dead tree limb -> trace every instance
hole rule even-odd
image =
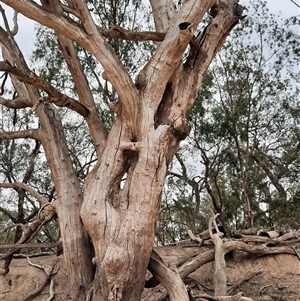
[[[202,294],[196,294],[193,296],[196,301],[253,301],[253,299],[245,297],[242,296],[242,293],[239,293],[233,296],[213,296],[215,297],[206,294],[200,293]]]
[[[60,241],[56,241],[58,242],[50,243],[40,243],[22,244],[14,244],[0,245],[0,250],[9,249],[19,249],[28,248],[32,249],[37,248],[53,248],[57,247],[62,246],[62,242]]]
[[[39,265],[31,262],[28,257],[27,258],[29,265],[33,266],[42,270],[46,273],[46,277],[41,286],[39,287],[37,287],[36,291],[27,296],[24,300],[24,301],[28,301],[33,300],[33,298],[40,294],[44,288],[47,284],[50,279],[50,285],[49,290],[50,296],[47,300],[47,301],[51,301],[53,298],[55,294],[54,289],[54,281],[53,277],[58,271],[59,267],[58,263],[59,259],[56,260],[50,269],[44,266]]]
[[[172,271],[156,256],[151,255],[149,264],[148,269],[157,280],[164,286],[167,291],[169,295],[170,301],[190,301],[187,290],[180,276],[177,271]]]
[[[219,231],[219,230],[216,224],[216,218],[218,217],[219,213],[215,215],[212,211],[212,217],[210,218],[208,227],[210,236],[215,246],[215,269],[214,278],[215,296],[226,296],[227,292],[227,286],[226,265],[225,256],[223,248],[223,242],[220,236],[224,235]],[[216,233],[212,233],[212,227],[213,223],[215,225]]]

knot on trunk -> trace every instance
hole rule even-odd
[[[177,119],[176,119],[172,125],[172,134],[177,138],[180,140],[184,140],[189,134],[191,129],[191,126],[187,118],[182,116]]]

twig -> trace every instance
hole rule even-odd
[[[228,289],[227,293],[230,295],[231,293],[243,283],[247,281],[260,274],[262,274],[262,271],[254,271],[254,272],[247,275],[242,279],[238,281]]]
[[[202,300],[219,301],[253,301],[253,299],[245,297],[242,296],[242,293],[239,293],[233,296],[211,296],[207,294],[203,293],[197,293],[193,296],[197,298],[197,300]],[[199,299],[202,298],[204,299]]]
[[[271,285],[273,284],[269,284],[267,285],[266,285],[260,288],[259,292],[259,296],[260,296],[262,292],[265,288],[273,286]]]
[[[54,287],[55,283],[53,278],[52,277],[50,284],[49,291],[50,295],[48,299],[47,300],[47,301],[51,301],[53,298],[55,294],[54,289]]]
[[[25,258],[29,257],[29,258],[45,256],[57,255],[57,252],[55,251],[51,251],[53,252],[43,252],[32,254],[24,254],[20,253],[16,254],[13,255],[14,258]]]
[[[296,5],[296,6],[300,8],[300,5],[298,4],[293,0],[291,0],[292,3]]]
[[[15,9],[14,11],[14,15],[13,19],[14,27],[11,31],[12,36],[15,36],[18,32],[19,27],[18,24],[17,20],[17,16],[19,12],[18,13]]]
[[[18,223],[17,224],[13,224],[6,227],[2,230],[0,231],[0,235],[1,234],[14,227],[20,227],[24,230],[22,231],[26,231],[28,229],[23,225],[25,224]]]

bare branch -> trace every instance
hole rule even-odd
[[[57,36],[59,44],[73,79],[78,95],[80,101],[85,107],[89,109],[90,114],[86,118],[87,123],[89,127],[90,133],[99,158],[104,148],[107,135],[106,129],[104,125],[101,121],[96,107],[92,93],[90,89],[89,84],[86,77],[84,73],[72,40],[67,38],[61,34],[57,33]],[[45,0],[45,7],[58,13],[63,13],[62,7],[60,3],[54,1],[50,3]]]
[[[25,99],[20,97],[16,97],[16,98],[11,100],[0,97],[0,104],[8,108],[17,109],[26,108],[31,106],[31,104]]]
[[[0,245],[0,250],[15,249],[23,249],[28,248],[32,249],[41,248],[53,248],[62,246],[62,242],[60,241],[58,241],[54,243],[36,243],[20,244],[16,244]]]
[[[160,1],[154,0],[150,0],[150,3],[152,8],[152,12],[155,24],[156,30],[159,31],[167,31],[169,28],[171,19],[172,21],[176,13],[173,1],[171,0]]]
[[[0,140],[9,140],[26,138],[30,138],[39,140],[39,129],[31,129],[27,130],[18,131],[8,132],[0,132]]]
[[[112,48],[98,32],[97,28],[93,21],[91,16],[86,7],[85,3],[82,1],[73,1],[78,13],[80,8],[80,15],[86,18],[83,20],[84,28],[80,25],[70,19],[58,14],[45,9],[33,1],[29,0],[18,1],[10,0],[3,0],[2,2],[20,12],[27,17],[43,25],[53,29],[57,32],[75,41],[95,56],[102,65],[105,71],[105,76],[116,89],[123,104],[124,105],[122,111],[125,116],[133,116],[135,112],[137,93],[135,86],[125,68],[120,61]]]
[[[166,32],[156,32],[146,31],[138,32],[125,29],[117,25],[113,25],[108,29],[102,28],[97,26],[99,33],[103,36],[107,38],[120,39],[135,41],[155,41],[160,42],[164,40],[166,35]]]
[[[211,62],[222,46],[225,40],[232,29],[238,22],[239,20],[245,17],[240,15],[235,15],[235,9],[237,5],[237,1],[223,1],[218,1],[222,8],[206,27],[196,40],[197,44],[196,45],[192,44],[190,53],[188,58],[184,65],[184,68],[180,75],[178,92],[179,91],[178,99],[184,99],[185,101],[181,101],[180,111],[174,106],[174,111],[169,114],[177,116],[189,110],[194,102],[194,96],[199,90],[205,74]]]
[[[215,292],[215,296],[226,296],[227,292],[227,282],[226,267],[225,254],[223,250],[223,242],[220,236],[221,236],[221,232],[220,232],[216,223],[216,219],[219,214],[215,215],[212,211],[212,217],[210,218],[208,227],[210,236],[215,246],[215,265],[214,280]],[[216,232],[214,235],[212,232],[212,225],[213,223],[216,230]]]
[[[296,6],[300,8],[300,5],[298,4],[293,0],[291,0],[292,3],[296,5]]]
[[[27,229],[24,225],[20,223],[15,223],[17,224],[13,224],[6,227],[0,231],[0,235],[1,234],[12,228],[17,227],[23,228],[21,229],[24,231],[28,230]]]
[[[185,286],[176,270],[176,272],[171,271],[163,262],[157,259],[157,257],[152,255],[150,259],[149,265],[148,268],[149,270],[158,281],[165,287],[168,292],[171,301],[186,301],[190,300]]]
[[[203,239],[202,239],[199,237],[195,236],[191,230],[189,230],[191,229],[187,230],[187,232],[189,236],[191,239],[191,240],[196,241],[200,244],[197,246],[201,246],[203,243]]]
[[[17,242],[16,244],[19,245],[24,244],[32,240],[41,228],[44,225],[54,218],[55,214],[56,216],[56,211],[53,203],[52,203],[48,206],[42,211],[38,218],[34,219],[27,229],[23,224],[22,229],[23,227],[23,232],[21,237]],[[9,271],[9,267],[12,257],[12,255],[18,251],[18,247],[16,249],[14,244],[13,247],[8,250],[10,251],[6,254],[1,256],[2,259],[5,259],[5,262],[3,270],[0,274],[6,275]]]
[[[47,301],[51,301],[53,298],[54,294],[55,294],[53,290],[54,286],[54,281],[52,276],[56,274],[58,271],[59,267],[58,263],[59,259],[56,259],[54,263],[51,267],[52,268],[47,268],[44,266],[32,263],[29,259],[29,257],[27,257],[27,258],[29,265],[33,266],[44,271],[46,274],[46,278],[40,287],[37,287],[36,291],[27,296],[24,300],[24,301],[28,301],[33,299],[35,297],[40,294],[49,281],[50,279],[50,296],[47,300]]]
[[[156,52],[142,71],[140,72],[137,85],[145,88],[145,93],[152,93],[152,97],[151,102],[156,109],[161,100],[166,87],[166,85],[174,71],[181,62],[182,56],[193,36],[193,32],[203,17],[206,12],[212,5],[214,1],[210,0],[204,3],[200,1],[195,0],[184,2],[183,6],[174,18],[165,39],[158,47]],[[165,76],[167,74],[170,76]]]
[[[46,81],[41,78],[34,73],[33,73],[28,70],[28,72],[23,72],[9,64],[8,62],[0,61],[0,70],[13,74],[19,81],[30,84],[41,89],[45,91],[49,94],[48,101],[54,103],[58,106],[62,107],[66,107],[75,111],[85,117],[89,115],[89,110],[84,106],[75,100],[63,94],[58,91],[50,84]]]
[[[11,33],[14,37],[18,32],[18,28],[19,30],[17,19],[18,12],[16,11],[14,11],[14,15],[13,19],[14,27],[11,31]]]
[[[23,189],[29,192],[32,196],[36,198],[39,203],[43,205],[48,204],[49,204],[48,200],[40,194],[34,189],[28,185],[24,183],[20,182],[17,182],[13,183],[0,183],[0,187],[5,188]]]

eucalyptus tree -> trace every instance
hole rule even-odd
[[[14,109],[31,108],[36,117],[36,126],[23,130],[4,132],[0,135],[1,140],[32,139],[39,141],[43,147],[56,193],[56,199],[39,215],[46,220],[52,219],[54,210],[58,215],[66,269],[69,276],[72,300],[139,300],[143,289],[146,272],[154,243],[155,225],[159,212],[162,188],[168,167],[180,143],[191,132],[187,116],[194,102],[207,69],[231,30],[242,17],[243,9],[236,1],[207,1],[189,0],[175,7],[173,1],[149,1],[156,32],[137,32],[134,28],[126,29],[108,22],[101,24],[94,15],[92,1],[72,0],[64,1],[0,0],[5,4],[29,18],[55,31],[60,47],[59,53],[63,56],[65,68],[70,72],[74,86],[73,91],[69,89],[61,90],[59,85],[60,77],[50,82],[29,68],[14,38],[15,30],[10,29],[6,21],[1,29],[0,40],[4,48],[0,69],[11,77],[18,96],[11,100],[1,97],[1,103]],[[63,125],[58,107],[75,112],[86,122],[98,159],[82,185],[73,166]],[[114,113],[114,121],[108,129],[101,119],[96,102],[97,96],[93,94],[93,83],[88,82],[83,63],[76,50],[79,46],[87,53],[86,57],[100,64],[103,69],[101,81],[107,82],[108,90],[118,96],[110,101],[109,107]],[[124,66],[121,54],[115,46],[115,39],[140,40],[156,40],[155,51],[141,69],[133,76]],[[189,300],[184,283],[179,280],[175,290],[168,288],[174,300]],[[207,12],[210,12],[209,22],[196,37],[194,33]],[[160,270],[152,266],[151,270],[158,279],[163,279],[171,273],[160,274]],[[101,10],[108,10],[116,1],[107,1]],[[118,5],[126,6],[137,1],[119,1]],[[96,73],[102,72],[95,67]],[[120,19],[118,14],[114,20]]]
[[[198,167],[198,172],[189,171],[190,179],[197,177],[202,191],[200,197],[205,204],[208,196],[214,209],[221,214],[221,221],[229,234],[231,228],[259,226],[284,226],[288,217],[293,220],[299,219],[299,210],[293,210],[297,205],[298,200],[299,156],[298,152],[299,138],[299,106],[297,81],[299,81],[299,64],[300,58],[299,35],[292,22],[271,14],[264,1],[251,1],[248,6],[249,16],[231,35],[211,66],[206,78],[207,84],[200,93],[190,116],[193,127],[190,143],[185,145],[185,154],[193,153]],[[184,170],[188,168],[189,162],[184,160],[185,167],[180,170],[181,177],[185,174]],[[196,208],[197,204],[195,197],[193,207]],[[202,205],[199,214],[203,213]]]

